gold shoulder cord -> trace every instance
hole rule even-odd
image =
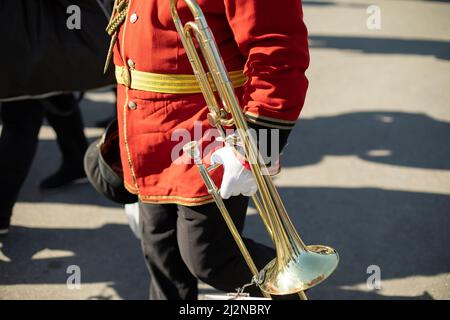
[[[105,75],[107,71],[111,62],[114,46],[117,40],[118,36],[118,31],[120,27],[124,22],[127,15],[127,10],[128,4],[127,0],[115,0],[112,15],[107,27],[106,32],[112,37],[111,39],[109,48],[104,68]]]

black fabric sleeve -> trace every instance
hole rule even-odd
[[[291,129],[275,129],[267,127],[257,124],[248,122],[248,126],[252,134],[256,133],[256,137],[258,148],[263,156],[266,163],[266,165],[270,166],[274,160],[276,161],[287,144]]]

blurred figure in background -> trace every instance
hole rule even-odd
[[[110,86],[115,82],[112,70],[105,75],[102,71],[109,44],[109,39],[105,31],[109,17],[108,1],[77,0],[76,5],[70,0],[37,0],[33,1],[21,0],[12,1],[0,0],[0,36],[4,46],[15,50],[0,50],[0,64],[2,72],[0,79],[0,101],[2,101],[1,114],[3,125],[0,142],[0,234],[8,233],[13,208],[21,188],[29,172],[37,147],[39,131],[45,116],[56,132],[63,159],[61,166],[40,184],[41,190],[51,190],[67,185],[85,176],[83,168],[83,157],[88,144],[83,132],[83,124],[77,100],[71,92],[82,92],[92,89]]]
[[[73,94],[62,94],[44,99],[36,100],[29,99],[2,103],[1,114],[3,126],[0,138],[0,167],[2,171],[0,175],[0,234],[8,234],[13,208],[21,188],[28,174],[37,149],[39,132],[45,116],[56,133],[58,144],[62,153],[62,164],[56,172],[40,183],[41,190],[50,190],[65,186],[85,176],[83,168],[83,157],[88,143],[83,131],[83,123],[78,103]]]
[[[42,100],[41,101],[45,108],[45,116],[51,126],[56,131],[58,145],[62,154],[62,162],[58,170],[53,174],[41,182],[40,187],[42,191],[51,190],[57,188],[63,187],[76,181],[81,178],[85,178],[83,166],[83,159],[88,143],[83,131],[84,127],[82,117],[79,106],[79,101],[71,94],[65,94]]]

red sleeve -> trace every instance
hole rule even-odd
[[[309,56],[307,34],[307,30],[303,21],[302,5],[300,0],[225,0],[225,5],[227,17],[237,43],[241,52],[247,60],[244,70],[249,79],[245,86],[244,109],[249,122],[275,128],[288,129],[292,128],[296,121],[304,104],[308,83],[305,72],[309,64]]]

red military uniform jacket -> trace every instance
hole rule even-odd
[[[183,164],[181,146],[191,140],[208,139],[204,133],[211,128],[206,119],[208,110],[200,93],[167,92],[163,89],[175,87],[177,82],[151,83],[156,89],[146,90],[145,72],[168,75],[192,75],[193,72],[171,17],[169,0],[129,0],[126,19],[119,30],[117,42],[114,49],[114,61],[118,83],[118,95],[117,108],[122,160],[125,184],[129,191],[139,195],[141,201],[152,203],[176,203],[186,205],[199,205],[212,201],[194,164]],[[236,91],[248,121],[271,128],[289,129],[295,124],[304,102],[308,84],[305,74],[309,61],[306,27],[303,22],[301,0],[198,0],[213,33],[228,71],[235,71]],[[180,0],[178,7],[182,21],[191,20],[191,15],[184,3]],[[126,80],[127,71],[133,72],[131,82]],[[215,178],[220,183],[219,171]],[[246,78],[239,75],[242,69]]]

